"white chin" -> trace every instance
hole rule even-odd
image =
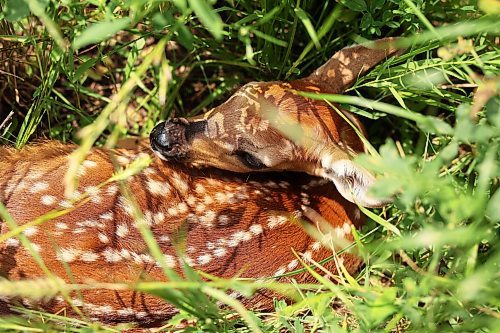
[[[372,208],[381,207],[391,202],[389,201],[391,200],[375,198],[367,194],[369,189],[376,181],[374,176],[365,169],[349,160],[344,159],[331,162],[331,158],[324,161],[323,162],[322,168],[318,174],[332,181],[341,195],[349,201],[364,207]]]
[[[153,149],[154,154],[162,160],[167,161],[169,160],[161,154],[162,153],[156,151],[156,150]]]
[[[340,194],[347,200],[358,205],[369,208],[375,208],[382,207],[386,205],[392,201],[385,199],[380,199],[367,195],[368,187],[364,188],[357,192],[351,191],[351,188],[347,187],[346,184],[341,184],[335,179],[328,178],[332,180]]]

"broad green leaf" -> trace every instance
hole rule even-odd
[[[417,125],[423,130],[430,133],[443,134],[453,134],[453,128],[447,123],[443,120],[436,117],[430,116],[424,116],[426,117],[422,117],[420,121],[417,121]]]
[[[29,7],[27,3],[23,0],[6,0],[6,2],[4,6],[4,13],[5,17],[7,20],[12,22],[17,21],[26,17],[29,13]]]
[[[73,48],[77,49],[91,44],[100,42],[122,30],[129,26],[131,22],[130,18],[124,17],[111,21],[102,21],[91,25],[84,30],[81,35],[76,38],[73,43]]]
[[[78,81],[83,74],[97,63],[97,59],[91,58],[90,58],[80,65],[76,70],[72,79],[73,83],[74,82]]]
[[[189,0],[189,4],[201,22],[211,33],[218,41],[222,38],[223,28],[224,24],[219,16],[208,2],[204,0]]]
[[[185,10],[186,12],[187,6],[186,0],[172,0],[172,1],[180,10],[184,12]]]
[[[373,292],[365,295],[366,297],[359,305],[359,309],[363,309],[363,313],[362,320],[368,325],[372,326],[378,325],[384,321],[388,317],[396,311],[397,295],[397,289],[393,288],[387,287],[381,293]]]
[[[500,190],[497,190],[493,195],[490,200],[487,207],[486,211],[486,215],[490,218],[491,221],[498,223],[500,220],[500,208],[499,210],[500,204]]]
[[[369,13],[364,13],[361,20],[361,25],[359,26],[363,29],[367,29],[373,25],[374,21],[372,15]]]
[[[344,0],[346,1],[342,1],[342,4],[348,8],[354,11],[359,11],[359,12],[368,10],[367,9],[367,5],[365,1],[363,0]]]
[[[193,44],[194,38],[191,32],[188,27],[181,22],[177,22],[177,25],[178,39],[182,46],[183,46],[188,50],[192,50],[193,48]]]

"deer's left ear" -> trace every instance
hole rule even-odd
[[[322,170],[321,175],[326,178],[332,181],[341,195],[348,200],[359,205],[370,208],[381,207],[391,202],[392,200],[376,198],[368,195],[368,190],[375,181],[375,177],[368,171],[359,165],[348,159],[333,160],[329,155],[327,158],[323,158],[321,162],[322,166]]]
[[[307,77],[302,79],[321,87],[321,91],[324,93],[338,94],[343,92],[348,88],[356,81],[358,77],[364,74],[388,57],[395,56],[400,54],[405,51],[394,46],[398,38],[386,38],[363,44],[347,47],[338,51],[323,65],[317,69]]]

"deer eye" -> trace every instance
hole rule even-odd
[[[264,167],[265,165],[257,158],[253,155],[247,152],[243,151],[236,151],[236,153],[235,153],[244,164],[248,167],[254,169],[260,169]]]

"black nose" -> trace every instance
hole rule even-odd
[[[155,126],[150,135],[150,142],[152,149],[166,159],[173,158],[183,158],[187,152],[186,127],[185,122],[174,119],[169,121],[163,122]]]
[[[171,141],[170,141],[166,131],[165,130],[165,122],[163,122],[154,127],[154,128],[150,134],[150,140],[152,145],[159,148],[166,148],[168,149],[171,145]]]

